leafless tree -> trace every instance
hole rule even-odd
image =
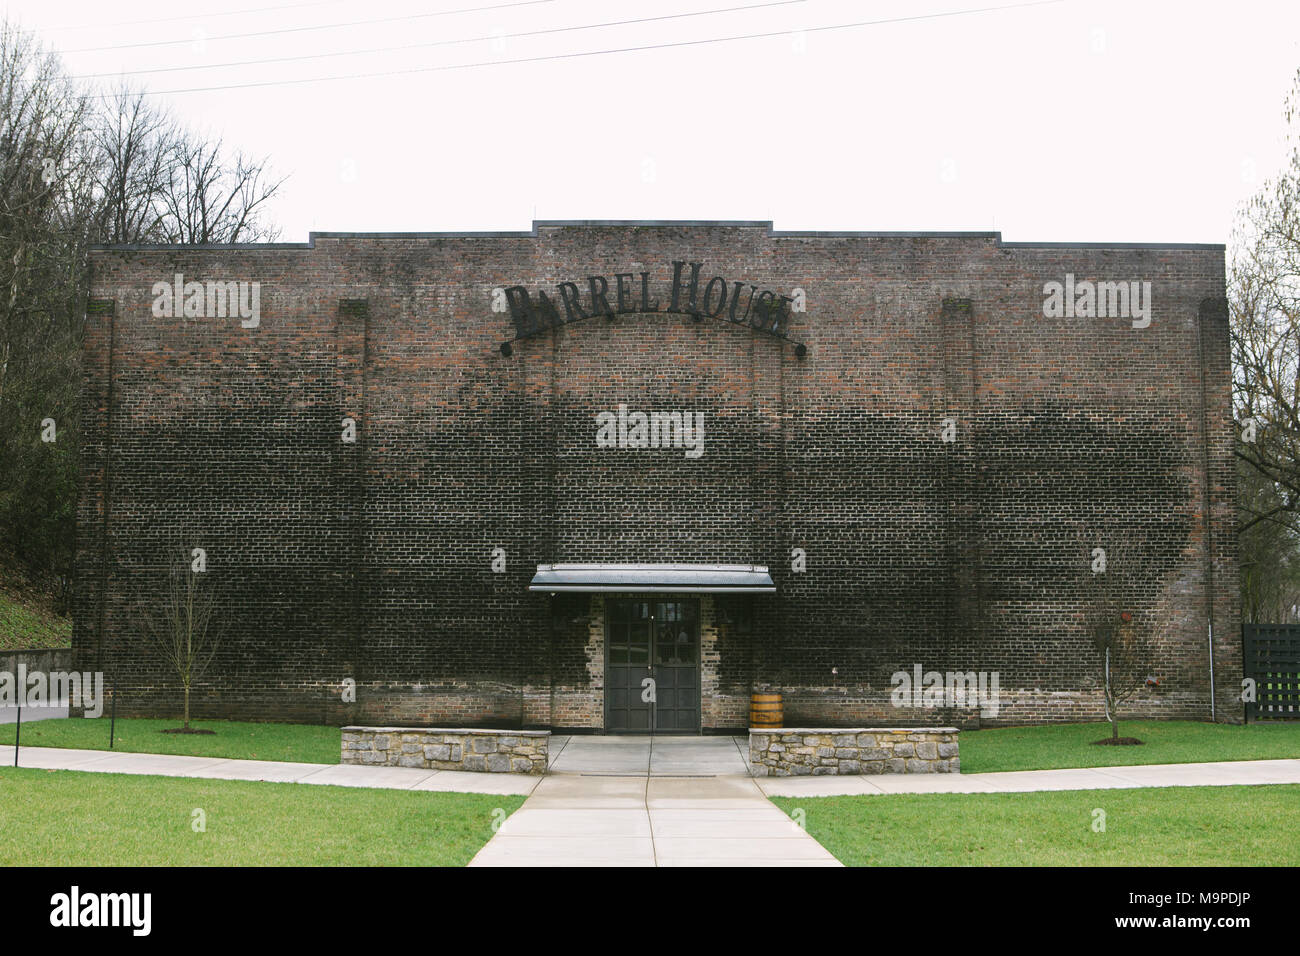
[[[1157,657],[1147,630],[1123,605],[1124,583],[1130,570],[1120,549],[1112,547],[1105,554],[1105,570],[1096,571],[1096,560],[1089,570],[1090,581],[1087,591],[1090,595],[1085,611],[1085,631],[1098,656],[1095,684],[1102,694],[1107,719],[1111,726],[1111,741],[1120,741],[1119,726],[1120,712],[1127,704],[1156,683]]]
[[[242,153],[226,157],[220,140],[210,141],[187,135],[174,144],[169,180],[163,191],[164,228],[169,242],[198,244],[266,241],[278,238],[279,230],[267,223],[263,215],[264,207],[278,192],[284,181],[269,174],[264,161],[253,161]]]
[[[161,659],[176,676],[183,693],[183,731],[190,732],[190,700],[192,688],[202,677],[218,649],[220,642],[220,630],[215,619],[215,591],[207,581],[207,572],[196,572],[184,559],[177,559],[169,568],[158,606],[146,610],[141,617],[144,633]]]
[[[1113,617],[1097,615],[1088,627],[1093,643],[1100,656],[1100,672],[1098,684],[1102,691],[1113,742],[1120,739],[1119,729],[1120,711],[1127,703],[1146,690],[1155,679],[1153,675],[1154,665],[1149,646],[1142,631],[1132,622],[1128,612],[1119,612]]]
[[[66,609],[73,563],[80,408],[80,350],[88,285],[88,246],[92,243],[221,243],[274,239],[279,232],[267,219],[268,205],[285,181],[272,176],[266,165],[190,132],[144,91],[122,85],[107,93],[73,84],[59,61],[28,32],[0,20],[0,543],[32,572],[61,590]],[[46,420],[55,422],[56,441],[43,440]]]
[[[94,228],[98,241],[110,243],[148,243],[165,241],[163,195],[170,184],[177,144],[182,134],[175,120],[165,111],[154,105],[143,91],[122,85],[106,96],[100,110],[90,119],[89,136],[96,154],[95,183],[100,201]]]
[[[1300,70],[1284,110],[1291,147],[1288,163],[1279,175],[1268,181],[1247,206],[1234,233],[1229,279],[1232,345],[1234,403],[1242,434],[1236,452],[1241,461],[1258,473],[1274,489],[1272,493],[1243,500],[1242,532],[1262,522],[1276,522],[1300,531],[1300,280]]]
[[[58,60],[29,35],[6,21],[0,23],[0,538],[40,576],[70,573],[75,499],[78,404],[78,352],[84,296],[84,256],[88,233],[82,216],[91,203],[86,174],[91,157],[81,136],[89,107],[66,77]],[[43,422],[53,420],[55,441],[42,441]]]
[[[1300,538],[1287,518],[1288,512],[1281,512],[1278,516],[1256,522],[1240,533],[1238,541],[1238,561],[1241,578],[1241,614],[1244,623],[1293,623],[1300,620]],[[1245,463],[1240,461],[1238,469],[1238,492],[1242,514],[1264,514],[1276,506],[1281,494],[1276,484]]]

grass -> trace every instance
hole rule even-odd
[[[0,769],[0,866],[84,866],[244,866],[460,866],[466,864],[494,833],[493,825],[521,806],[524,797],[369,789],[336,786],[212,780],[5,768]],[[195,810],[202,810],[206,832],[194,832]]]
[[[959,740],[962,773],[1239,760],[1300,758],[1300,722],[1275,722],[1246,725],[1232,725],[1182,721],[1120,721],[1120,735],[1136,737],[1144,741],[1142,746],[1093,746],[1091,742],[1111,736],[1108,723],[1068,724],[986,729],[961,733]]]
[[[191,727],[213,730],[213,735],[164,734],[160,731],[181,726],[180,720],[118,718],[114,735],[114,749],[127,752],[205,756],[279,761],[336,764],[340,762],[341,728],[327,726],[219,721],[191,721]],[[23,746],[108,750],[110,726],[109,717],[95,719],[75,718],[52,719],[22,724],[20,741]],[[16,728],[10,724],[0,726],[0,744],[13,746]]]
[[[71,647],[72,619],[55,614],[33,601],[25,599],[0,586],[0,652],[25,649]]]
[[[0,546],[0,652],[25,649],[64,648],[71,646],[72,621],[70,617],[56,613],[57,601],[55,584],[50,577],[33,571],[4,546]]]
[[[1300,866],[1300,842],[1285,835],[1300,832],[1300,785],[1272,785],[990,794],[886,795],[772,799],[784,811],[804,810],[806,831],[848,866]],[[1105,832],[1093,831],[1096,809],[1104,810]]]

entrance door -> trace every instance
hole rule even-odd
[[[606,729],[612,732],[672,733],[698,733],[700,728],[699,632],[698,601],[690,600],[607,599],[606,678]]]

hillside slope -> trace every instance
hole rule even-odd
[[[0,652],[31,648],[70,647],[72,626],[70,618],[55,612],[56,601],[53,593],[34,580],[8,554],[0,554]]]

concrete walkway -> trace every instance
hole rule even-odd
[[[744,752],[728,753],[723,738],[575,738],[559,743],[547,776],[471,862],[472,866],[838,866],[838,861],[765,798],[769,796],[813,797],[862,794],[981,793],[1181,786],[1213,786],[1300,783],[1300,759],[949,775],[943,774],[750,778]]]
[[[764,797],[756,782],[747,776],[696,777],[638,776],[596,776],[556,773],[544,778],[519,810],[509,817],[469,865],[481,866],[841,866],[832,855]]]
[[[69,714],[69,708],[66,701],[60,701],[50,705],[37,707],[32,706],[24,707],[21,715],[23,724],[42,720],[67,718]],[[17,706],[0,706],[0,725],[16,723],[19,715]]]
[[[265,761],[177,755],[159,755],[124,752],[28,747],[22,746],[19,755],[19,767],[114,773],[328,785],[392,789],[525,795],[531,792],[541,778],[536,776],[450,771],[434,771],[409,768]],[[0,745],[0,767],[14,766],[14,747]]]
[[[674,736],[552,735],[548,769],[553,773],[576,773],[602,775],[700,776],[749,776],[748,738],[728,736]]]
[[[550,775],[590,778],[745,780],[764,796],[815,796],[923,793],[977,793],[1112,789],[1144,787],[1300,784],[1300,759],[1288,759],[966,774],[935,774],[749,778],[747,763],[732,738],[660,738],[651,745],[646,738],[590,738],[562,738],[551,756]],[[548,777],[272,761],[23,746],[18,765],[35,768],[382,788],[529,795]],[[13,766],[13,746],[0,746],[0,767]]]
[[[838,795],[949,793],[999,793],[1153,787],[1300,784],[1300,759],[1268,760],[985,773],[977,774],[937,774],[755,778],[765,795],[816,797]]]

